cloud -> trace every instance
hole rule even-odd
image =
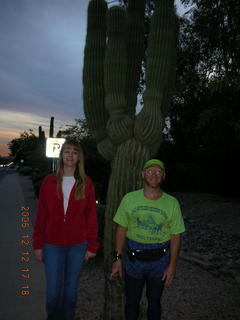
[[[86,17],[88,0],[30,0],[0,0],[0,44],[0,102],[1,118],[0,145],[6,144],[6,137],[12,140],[13,134],[32,128],[36,130],[41,123],[48,123],[51,116],[55,116],[55,124],[58,120],[62,124],[73,123],[75,118],[83,118],[82,85],[82,73],[86,26]]]
[[[0,134],[1,138],[0,143],[0,156],[7,155],[9,152],[7,146],[8,142],[15,138],[19,138],[20,134],[25,131],[32,129],[37,136],[38,134],[38,127],[42,125],[42,130],[45,131],[46,138],[48,136],[49,132],[50,121],[50,117],[39,116],[31,113],[10,111],[8,110],[0,110]],[[65,118],[60,119],[60,117],[54,121],[54,133],[56,134],[60,129],[64,128],[66,124],[73,124],[74,122],[72,118]]]
[[[0,38],[1,43],[0,56],[0,80],[3,84],[0,88],[0,99],[5,101],[9,99],[14,100],[23,105],[28,105],[32,104],[34,108],[41,104],[41,100],[49,101],[53,111],[60,107],[64,112],[71,113],[74,117],[78,114],[83,116],[82,93],[82,72],[84,43],[86,28],[86,13],[88,1],[48,0],[43,1],[35,0],[12,0],[10,1],[2,0],[0,6],[1,11],[0,22],[1,33]],[[17,109],[18,104],[12,104],[12,110]],[[49,109],[49,103],[42,109]],[[1,102],[0,108],[4,108]]]

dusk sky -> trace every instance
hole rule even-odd
[[[0,156],[6,156],[9,152],[6,144],[14,138],[18,138],[20,133],[31,128],[37,135],[39,125],[41,125],[47,137],[49,130],[49,125],[51,116],[55,117],[55,135],[60,128],[64,128],[66,124],[73,124],[75,119],[84,119],[82,95],[82,78],[83,58],[87,21],[87,7],[90,0],[0,0],[0,123]],[[181,14],[185,9],[178,6],[178,10]],[[175,0],[176,4],[180,4],[180,0]]]

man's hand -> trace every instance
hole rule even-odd
[[[165,285],[170,286],[172,283],[173,279],[175,275],[176,268],[175,267],[171,267],[170,264],[164,273],[163,277],[162,278],[163,282],[164,280]]]
[[[42,262],[43,260],[43,250],[41,249],[38,249],[34,250],[35,257],[37,261]]]
[[[86,263],[90,258],[94,258],[96,255],[96,253],[93,253],[89,251],[87,251],[85,255],[84,260]]]
[[[114,262],[112,267],[112,271],[110,275],[110,279],[117,277],[122,277],[123,272],[122,261],[120,258],[119,260],[118,260]]]
[[[177,234],[175,235],[171,235],[170,246],[170,252],[171,254],[170,259],[170,263],[164,274],[162,279],[168,287],[172,282],[175,275],[176,269],[177,261],[179,254],[181,242],[181,234]]]

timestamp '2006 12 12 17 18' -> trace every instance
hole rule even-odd
[[[21,245],[21,254],[20,258],[21,264],[21,278],[24,282],[20,289],[20,294],[24,296],[26,296],[30,294],[30,285],[29,287],[30,271],[31,271],[29,266],[30,260],[30,250],[29,252],[30,238],[29,232],[30,224],[30,208],[27,206],[21,206],[21,219],[20,224],[22,232],[20,241]]]

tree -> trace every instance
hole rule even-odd
[[[236,178],[237,164],[240,160],[237,151],[240,147],[239,126],[240,111],[238,105],[240,90],[239,83],[240,75],[239,10],[239,1],[224,0],[204,1],[192,0],[194,1],[181,1],[186,4],[194,4],[186,16],[180,20],[180,35],[178,49],[177,78],[177,89],[169,115],[171,124],[170,133],[174,159],[183,162],[199,162],[204,166],[206,174],[209,178],[209,191],[228,192],[236,192],[235,186],[230,179],[232,173]],[[225,172],[221,177],[217,174],[221,171],[219,159],[223,162],[232,162],[230,172]]]
[[[26,161],[29,154],[31,152],[37,148],[39,144],[39,140],[34,134],[32,129],[27,130],[29,131],[23,131],[25,132],[21,133],[19,138],[16,138],[12,140],[8,143],[8,146],[11,152],[11,156],[13,156],[15,160],[15,162],[22,160]]]
[[[227,77],[230,81],[240,73],[240,63],[238,58],[240,54],[239,33],[240,23],[239,19],[240,9],[240,1],[226,0],[182,0],[183,3],[195,5],[191,11],[191,28],[194,37],[198,40],[200,49],[199,52],[199,70],[202,70],[204,76],[211,77],[216,75],[218,79]]]
[[[45,145],[43,145],[41,140],[34,134],[32,129],[30,129],[21,133],[19,138],[15,138],[8,143],[8,146],[11,152],[11,154],[14,158],[14,162],[18,162],[24,159],[24,164],[33,168],[38,168],[41,172],[42,176],[48,174],[51,170],[50,160],[46,158],[45,153]]]
[[[75,124],[73,125],[66,125],[64,130],[62,130],[57,133],[57,137],[66,137],[71,138],[76,140],[80,143],[85,137],[91,137],[91,135],[85,119],[75,119]]]
[[[173,84],[175,69],[176,29],[176,17],[172,0],[157,1],[156,6],[151,22],[147,54],[146,81],[146,88],[143,99],[144,105],[140,113],[136,117],[137,92],[144,53],[144,16],[146,0],[129,0],[127,8],[114,6],[108,10],[104,0],[93,0],[89,2],[88,15],[88,26],[84,57],[83,81],[84,85],[84,109],[89,128],[97,142],[97,147],[100,154],[110,162],[112,171],[110,176],[107,199],[104,250],[104,264],[106,275],[105,298],[105,312],[104,319],[122,319],[122,284],[118,280],[109,282],[108,277],[112,264],[111,254],[113,249],[115,230],[112,220],[120,201],[124,194],[142,186],[140,172],[145,161],[155,155],[161,143],[164,120],[169,107]]]

